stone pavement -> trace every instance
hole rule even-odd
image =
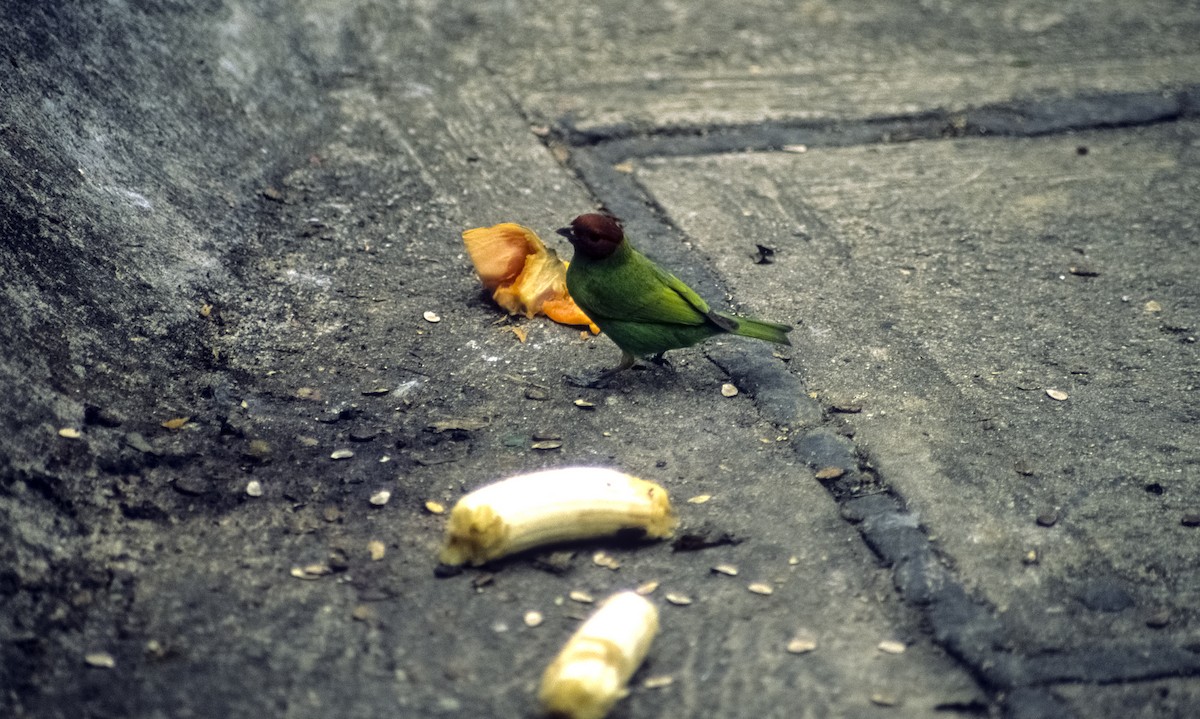
[[[568,598],[657,582],[663,631],[615,716],[946,717],[1190,717],[1200,714],[1200,374],[1196,338],[1200,331],[1200,6],[1193,2],[953,3],[403,3],[245,0],[183,6],[164,2],[62,6],[15,2],[0,24],[11,43],[0,71],[2,346],[0,373],[11,401],[0,443],[0,709],[10,716],[534,716],[536,678],[587,607]],[[797,325],[790,351],[732,339],[672,353],[673,368],[630,371],[607,390],[575,390],[560,375],[614,362],[612,343],[537,319],[507,324],[480,292],[457,238],[463,228],[517,220],[556,242],[552,229],[599,204],[623,217],[636,243],[719,305]],[[509,473],[570,464],[611,465],[666,485],[688,531],[736,541],[700,551],[605,543],[621,569],[594,566],[589,545],[567,560],[527,556],[442,579],[432,573],[443,520],[422,508]],[[813,652],[785,651],[797,634],[816,640]]]

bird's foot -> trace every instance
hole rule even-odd
[[[665,352],[661,352],[650,357],[649,361],[658,366],[663,367],[673,368],[673,366],[669,360],[665,358]]]

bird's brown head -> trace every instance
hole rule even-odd
[[[603,259],[614,253],[624,240],[624,231],[618,219],[612,216],[594,213],[577,216],[568,227],[557,229],[557,233],[567,238],[579,253],[591,259]]]

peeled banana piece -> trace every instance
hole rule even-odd
[[[611,596],[578,628],[543,674],[539,697],[544,710],[550,714],[571,719],[600,719],[608,713],[614,703],[628,694],[627,683],[644,658],[658,629],[657,608],[648,600],[632,591],[625,591]]]
[[[519,475],[478,489],[461,498],[451,512],[438,560],[445,565],[480,565],[488,561],[543,545],[612,535],[622,531],[635,530],[650,538],[670,537],[677,522],[666,492],[660,485],[612,469],[571,467]]]

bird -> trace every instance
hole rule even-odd
[[[793,326],[715,311],[689,286],[672,274],[664,270],[632,246],[619,219],[607,214],[590,213],[579,215],[568,226],[555,230],[572,244],[574,252],[565,274],[568,293],[584,312],[622,351],[621,362],[615,367],[591,377],[568,377],[573,383],[594,387],[601,386],[614,375],[633,366],[638,358],[651,356],[659,363],[666,351],[690,346],[714,336],[728,333],[786,345],[791,344],[787,336]]]

